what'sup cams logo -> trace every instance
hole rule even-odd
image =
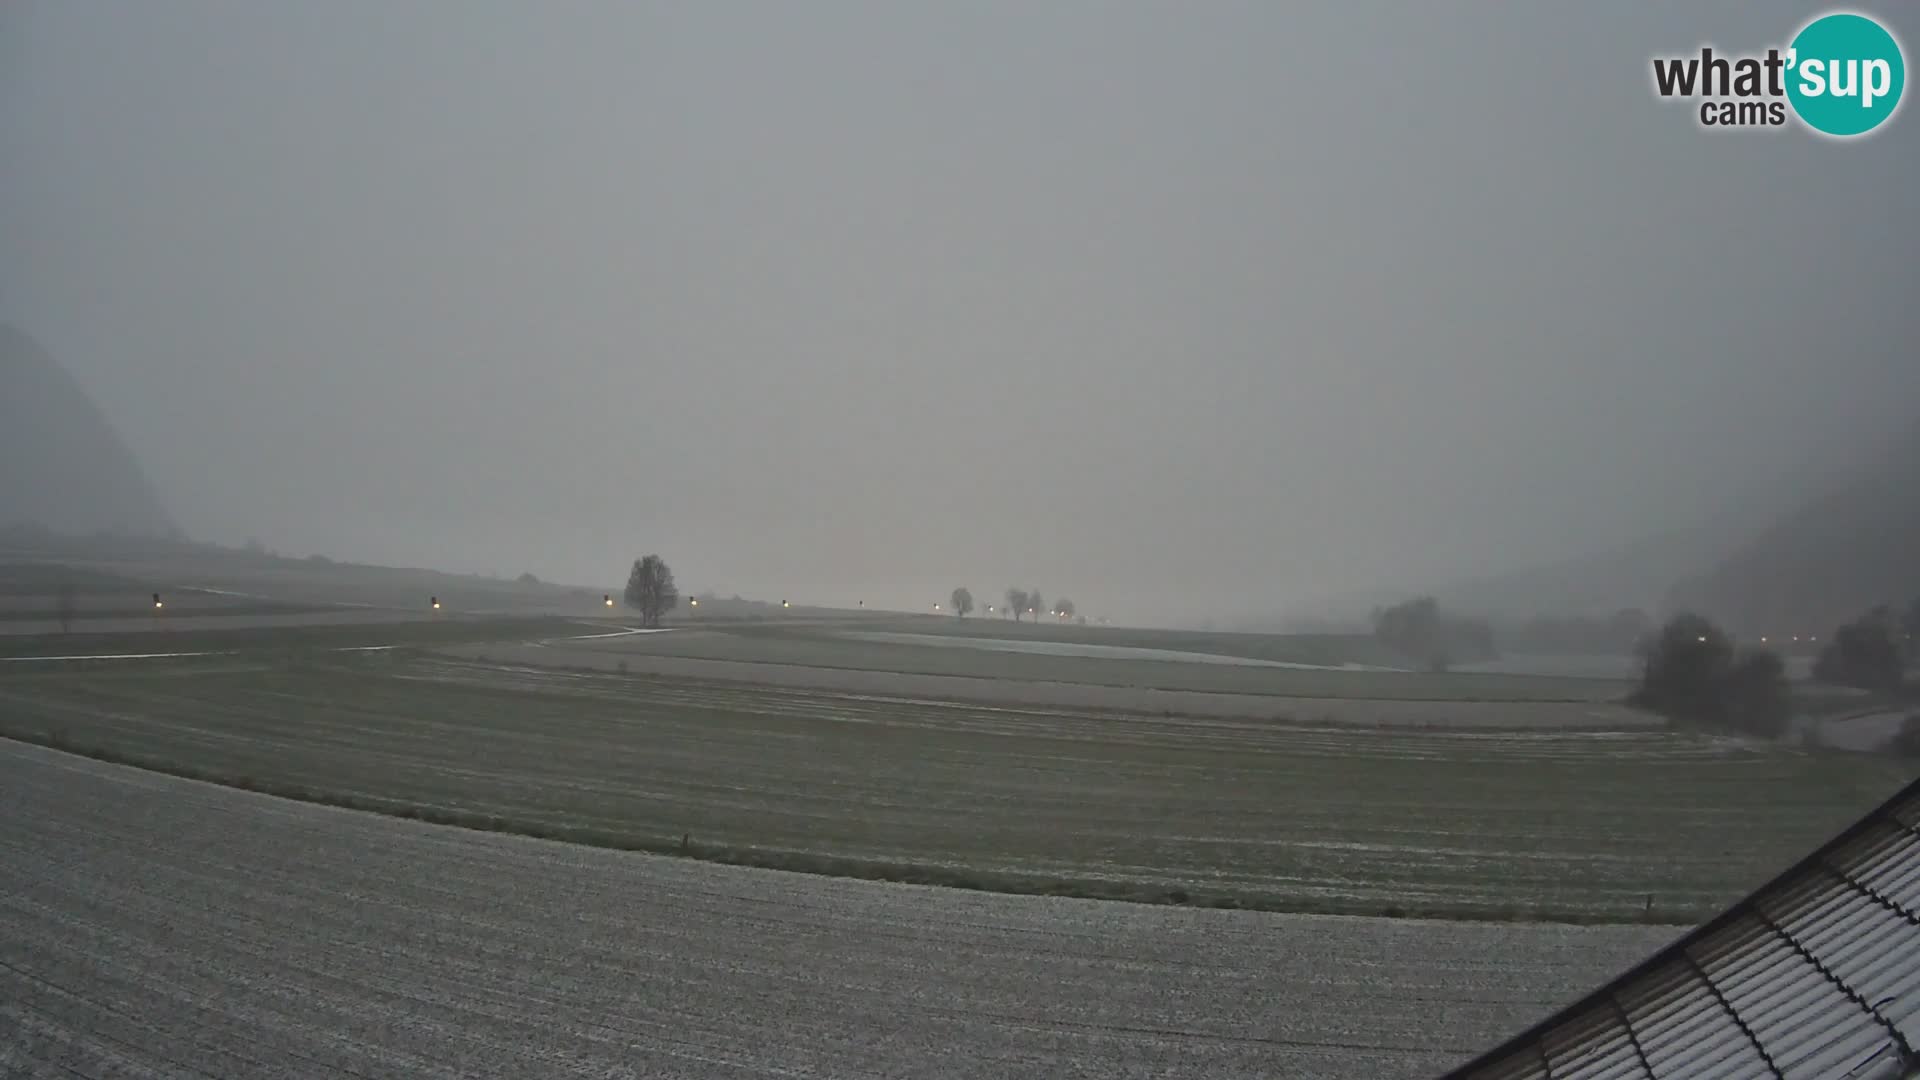
[[[1697,123],[1708,130],[1785,127],[1793,117],[1813,132],[1836,139],[1862,136],[1883,128],[1898,110],[1903,95],[1905,70],[1901,45],[1884,25],[1869,17],[1848,11],[1819,16],[1801,28],[1785,48],[1771,47],[1764,53],[1723,55],[1707,45],[1696,55],[1657,57],[1652,60],[1653,87],[1659,98],[1697,101]]]

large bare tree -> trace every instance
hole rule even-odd
[[[649,554],[633,563],[624,597],[626,604],[640,613],[644,627],[657,627],[661,617],[677,605],[679,597],[670,568],[658,554]]]

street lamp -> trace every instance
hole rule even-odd
[[[782,605],[783,609],[790,608],[790,602],[783,600]]]
[[[436,611],[441,609],[441,603],[436,596],[431,596],[430,601],[431,609]]]
[[[152,598],[153,608],[157,611],[164,607],[160,594],[156,592],[152,594]]]
[[[614,606],[610,594],[603,594],[603,605],[610,608]]]
[[[689,603],[690,607],[698,608],[699,604],[699,601],[697,597],[695,598],[690,598]]]

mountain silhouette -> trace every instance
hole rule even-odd
[[[14,327],[0,323],[0,463],[0,527],[37,526],[69,534],[111,533],[136,536],[174,536],[178,531],[137,460],[107,418],[74,379],[28,335]]]

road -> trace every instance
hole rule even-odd
[[[0,1075],[215,1077],[399,1076],[786,1077],[1414,1077],[1432,1074],[1604,979],[1674,935],[1660,928],[1455,924],[1187,909],[950,891],[743,869],[454,829],[291,802],[0,741]]]

